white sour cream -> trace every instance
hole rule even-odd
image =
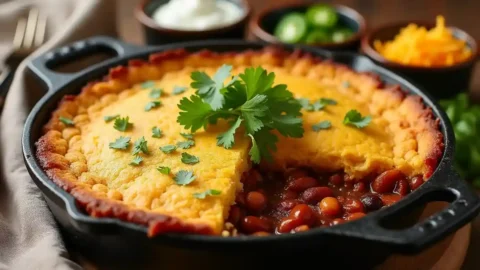
[[[221,27],[232,24],[240,20],[244,13],[244,11],[238,6],[231,2],[222,0],[171,0],[166,4],[161,6],[153,13],[152,17],[157,23],[161,27],[179,30],[188,30],[192,31],[205,30]]]

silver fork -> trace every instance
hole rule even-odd
[[[15,72],[19,64],[29,55],[44,43],[45,37],[47,18],[35,8],[32,8],[29,12],[27,18],[20,18],[17,23],[16,29],[13,41],[13,49],[12,51],[5,60],[5,69],[1,71],[0,78],[0,114],[3,108],[4,99],[7,94]]]

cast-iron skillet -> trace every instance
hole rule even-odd
[[[272,267],[277,264],[283,268],[292,263],[299,267],[306,262],[312,262],[318,267],[329,265],[340,267],[370,268],[382,261],[389,255],[396,252],[415,253],[423,250],[471,221],[479,211],[480,203],[479,198],[458,175],[453,169],[454,135],[446,115],[431,98],[416,86],[401,77],[374,64],[364,56],[346,53],[335,53],[313,48],[297,46],[282,46],[288,50],[300,48],[315,55],[348,65],[356,70],[374,72],[388,84],[398,84],[407,91],[420,95],[440,120],[440,126],[445,138],[445,152],[434,174],[426,183],[394,205],[369,214],[360,220],[332,227],[320,228],[297,234],[262,237],[244,237],[228,238],[212,236],[169,234],[149,239],[145,227],[110,218],[92,218],[77,208],[74,198],[52,182],[43,171],[35,157],[35,143],[42,133],[42,127],[48,120],[60,99],[67,94],[77,94],[83,85],[92,80],[102,78],[112,66],[125,64],[132,58],[147,58],[149,54],[176,48],[184,48],[190,51],[205,49],[216,51],[237,51],[262,48],[266,44],[241,41],[209,41],[175,44],[158,47],[135,47],[107,37],[93,37],[44,54],[31,61],[29,68],[48,86],[48,92],[34,107],[26,122],[22,140],[24,158],[29,172],[37,185],[41,189],[50,208],[64,232],[67,242],[84,251],[87,256],[93,256],[105,265],[115,268],[138,268],[154,265],[157,269],[170,267],[176,269],[254,268],[262,264]],[[116,51],[117,57],[94,65],[72,74],[54,72],[52,68],[66,62],[74,61],[82,56],[105,50]],[[450,202],[446,208],[418,224],[403,229],[393,228],[403,220],[409,219],[415,209],[431,201],[445,201]]]

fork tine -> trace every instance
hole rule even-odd
[[[33,45],[34,38],[35,34],[35,30],[37,26],[38,14],[39,14],[38,10],[34,8],[29,11],[29,14],[27,20],[26,32],[23,44],[24,49],[30,49]]]
[[[38,18],[37,29],[36,27],[35,35],[34,46],[38,47],[41,46],[44,40],[46,28],[47,19],[45,15],[41,13],[39,13]]]
[[[26,27],[26,19],[23,18],[18,20],[16,29],[13,42],[13,45],[15,49],[19,49],[22,45],[24,38]]]

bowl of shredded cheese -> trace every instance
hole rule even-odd
[[[405,75],[436,98],[448,98],[460,92],[468,90],[475,62],[478,58],[477,43],[468,33],[458,28],[446,25],[446,19],[441,15],[437,15],[435,23],[425,22],[404,22],[381,27],[367,34],[362,41],[362,51],[374,61],[393,71]]]

